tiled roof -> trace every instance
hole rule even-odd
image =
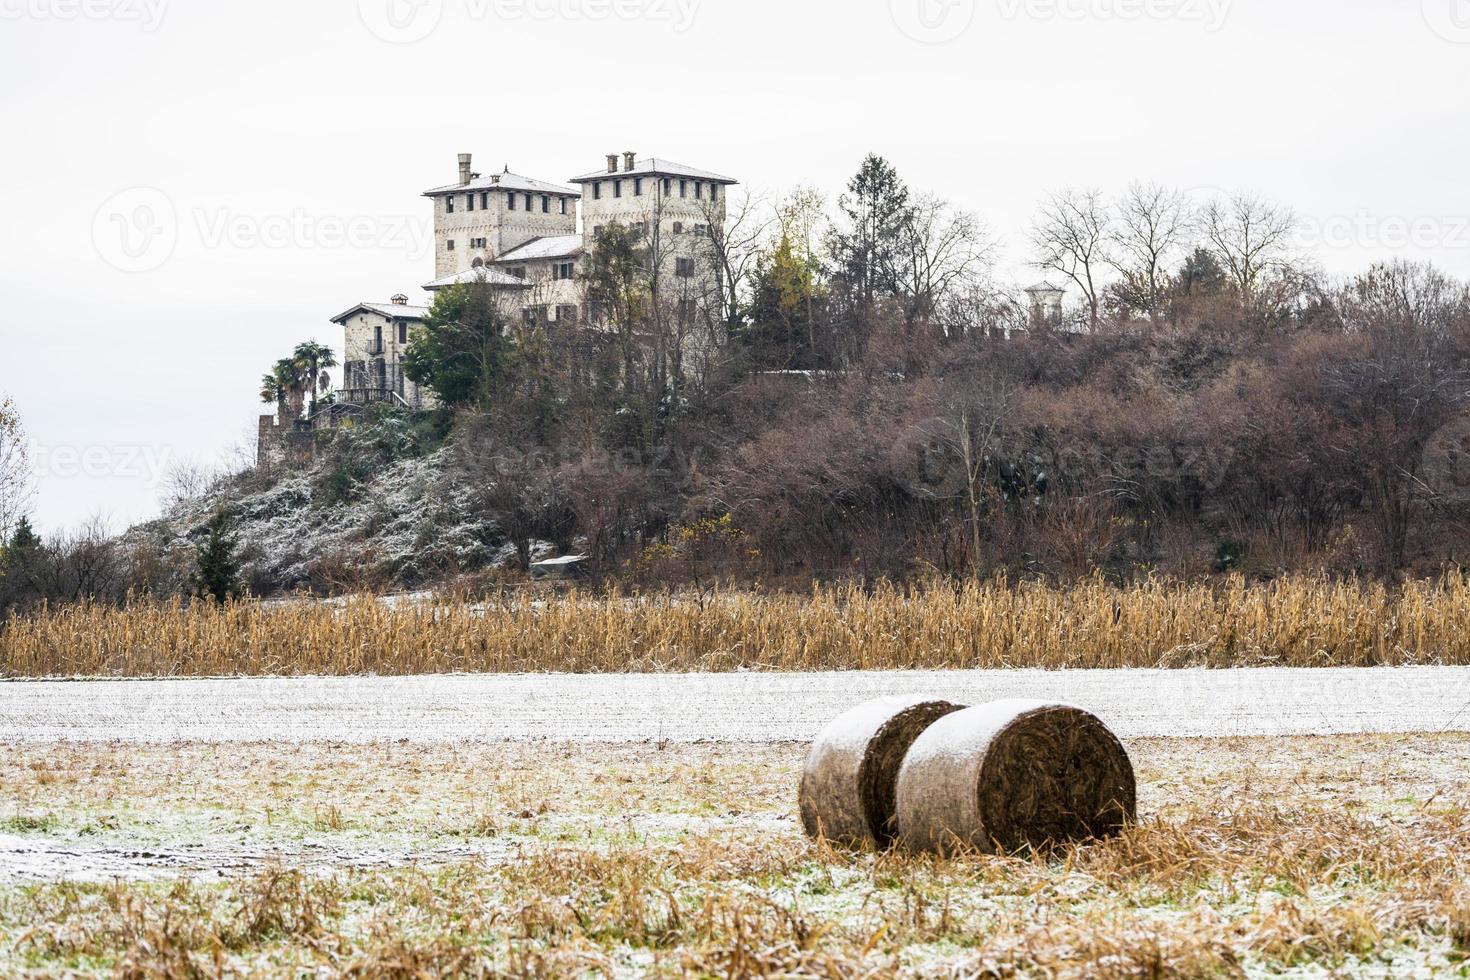
[[[569,257],[581,254],[583,247],[583,240],[581,235],[563,235],[537,238],[504,253],[494,260],[498,264]]]
[[[726,184],[739,184],[736,180],[722,175],[657,158],[649,158],[636,161],[633,170],[624,170],[620,168],[616,173],[602,170],[571,178],[571,183],[581,183],[603,179],[615,179],[619,177],[656,175],[663,176],[684,177]]]
[[[474,282],[482,278],[492,286],[512,288],[528,288],[531,283],[493,268],[486,267],[470,269],[426,283],[422,288],[433,291],[457,284]]]
[[[424,306],[383,303],[362,302],[333,318],[330,322],[341,323],[359,311],[364,310],[382,315],[390,318],[414,320],[422,320],[426,318],[430,308]]]
[[[504,190],[579,197],[581,193],[576,189],[563,186],[517,174],[505,172],[500,174],[483,175],[473,180],[468,184],[451,184],[425,191],[423,196],[431,196],[460,192]]]

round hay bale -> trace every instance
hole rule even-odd
[[[1027,847],[1040,848],[1067,841],[1106,837],[1116,833],[1136,815],[1136,783],[1128,753],[1113,733],[1094,715],[1070,705],[1009,699],[971,708],[944,717],[921,734],[907,753],[898,778],[896,812],[898,839],[907,850],[947,853],[973,848],[990,853],[1008,853]]]
[[[895,838],[893,818],[897,777],[906,752],[915,739],[936,720],[963,708],[947,701],[918,697],[884,697],[858,706],[835,718],[815,739],[805,764],[799,790],[799,807],[803,826],[808,836],[825,838],[846,847],[862,847],[865,843],[888,848]]]

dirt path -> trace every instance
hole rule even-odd
[[[1374,669],[1184,671],[995,671],[874,673],[569,676],[548,675],[126,681],[0,682],[0,739],[29,741],[232,742],[269,740],[360,743],[386,741],[707,741],[766,743],[809,739],[826,721],[848,706],[884,693],[933,692],[965,703],[1016,696],[1067,700],[1095,711],[1126,737],[1470,731],[1470,668],[1384,668]]]

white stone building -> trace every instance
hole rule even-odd
[[[581,276],[599,233],[613,222],[640,231],[651,255],[660,302],[682,321],[716,320],[719,291],[712,244],[725,222],[727,189],[738,182],[718,174],[656,158],[639,159],[632,153],[606,155],[606,167],[571,179],[568,186],[504,171],[486,176],[473,171],[471,154],[459,154],[457,182],[423,192],[434,208],[435,278],[422,287],[429,292],[481,278],[501,290],[505,303],[527,323],[598,327],[601,312],[588,300]],[[360,303],[332,320],[344,328],[344,381],[337,400],[346,404],[390,403],[412,408],[433,407],[433,396],[404,377],[402,359],[414,328],[429,312],[400,295],[388,303]]]
[[[432,392],[425,390],[404,375],[403,356],[409,343],[412,329],[423,321],[428,312],[428,307],[410,305],[406,295],[397,294],[387,303],[362,302],[333,318],[332,322],[341,325],[344,331],[343,382],[336,394],[337,404],[364,405],[383,403],[411,409],[435,408],[437,402]]]

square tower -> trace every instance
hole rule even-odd
[[[471,154],[459,154],[458,182],[423,192],[432,202],[434,213],[435,253],[435,280],[484,266],[511,250],[537,238],[576,234],[578,190],[505,171],[484,177],[472,171]]]

